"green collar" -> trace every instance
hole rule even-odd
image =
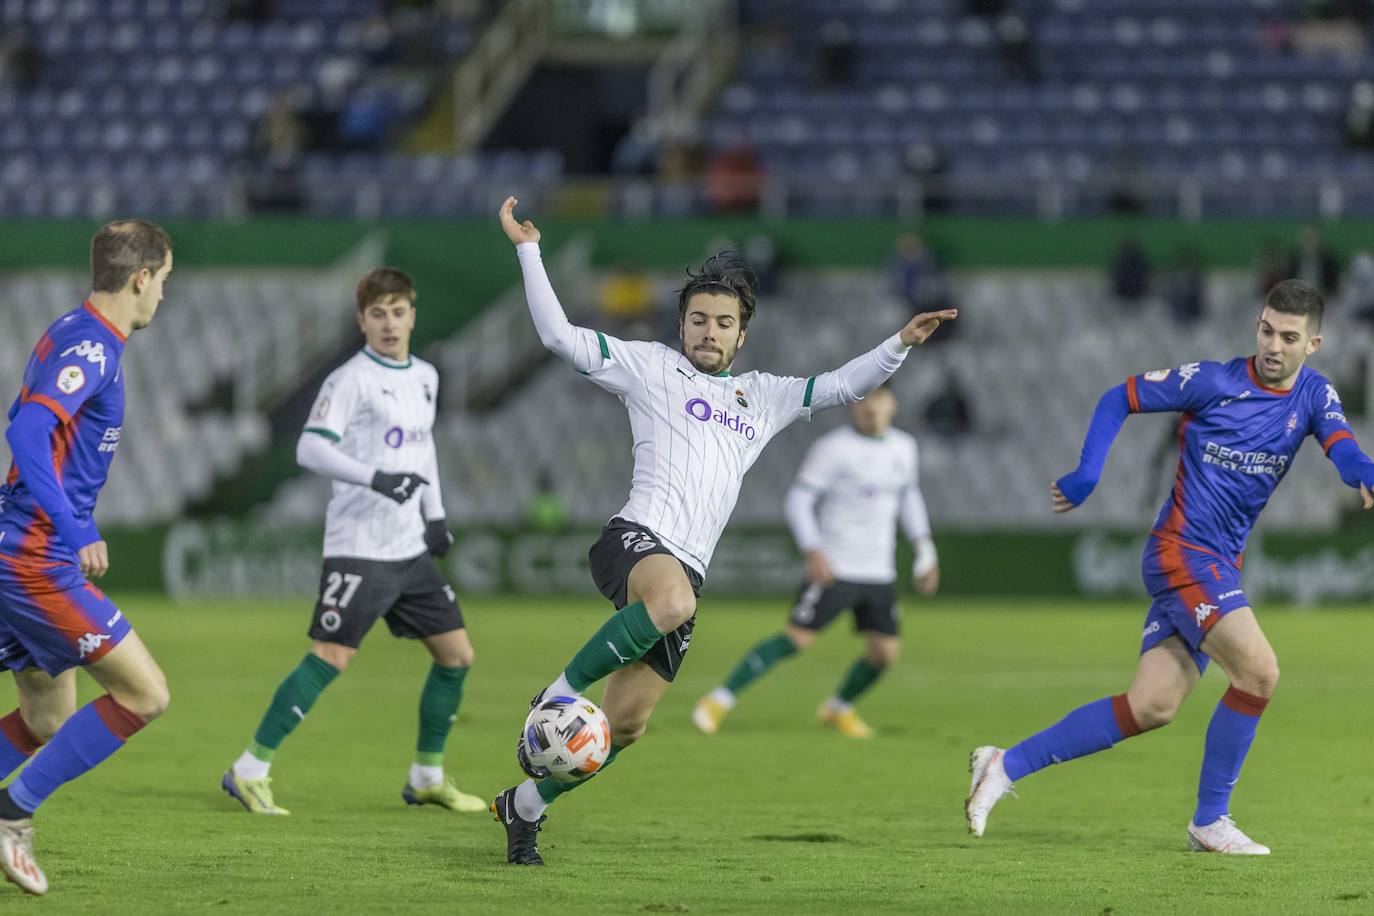
[[[387,359],[372,351],[370,347],[365,346],[362,352],[369,358],[378,364],[386,368],[400,370],[412,367],[413,360],[408,356],[404,363],[398,363]]]
[[[730,377],[730,373],[728,369],[715,373],[711,374],[713,378],[714,377]]]

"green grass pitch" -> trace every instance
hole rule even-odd
[[[1191,811],[1205,725],[1225,682],[1211,670],[1174,725],[1096,756],[1032,776],[994,812],[984,840],[968,838],[962,818],[968,752],[976,743],[1008,743],[1057,719],[1072,706],[1124,689],[1132,672],[1142,604],[907,602],[905,657],[860,705],[881,737],[856,743],[819,728],[812,715],[860,649],[845,623],[753,687],[717,737],[699,735],[687,717],[695,698],[719,681],[747,646],[781,625],[786,602],[713,598],[707,593],[687,665],[639,744],[625,752],[608,774],[554,805],[541,838],[547,869],[518,869],[504,864],[504,834],[488,816],[406,808],[399,797],[413,745],[417,696],[427,665],[422,649],[376,628],[350,670],[334,684],[277,756],[275,787],[291,818],[251,818],[219,791],[220,774],[245,745],[275,685],[306,649],[304,604],[211,602],[177,605],[132,595],[116,596],[169,674],[173,699],[169,713],[92,774],[60,791],[39,814],[36,850],[53,886],[41,901],[0,884],[4,913],[742,913],[1366,913],[1374,911],[1374,800],[1369,762],[1374,615],[1354,607],[1311,614],[1264,607],[1260,617],[1279,653],[1283,677],[1234,797],[1240,826],[1276,850],[1268,859],[1236,860],[1185,852],[1184,824]],[[474,598],[464,602],[478,656],[447,758],[462,787],[487,796],[517,780],[513,744],[529,697],[608,613],[596,601]]]

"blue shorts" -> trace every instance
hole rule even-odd
[[[1146,618],[1141,647],[1141,654],[1172,636],[1178,635],[1189,645],[1192,657],[1200,672],[1204,671],[1210,659],[1199,647],[1210,628],[1227,613],[1250,605],[1240,585],[1240,571],[1236,566],[1214,554],[1185,546],[1178,542],[1153,536],[1148,539],[1142,559],[1142,577],[1152,602]]]
[[[75,564],[45,562],[40,566],[27,559],[0,551],[0,669],[19,670],[36,666],[53,677],[77,665],[90,664],[107,655],[131,630],[130,624],[113,602],[96,586],[86,581]]]

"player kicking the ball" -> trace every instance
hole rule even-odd
[[[697,702],[692,721],[705,733],[714,734],[744,688],[768,672],[777,663],[807,649],[820,631],[847,609],[853,609],[856,629],[866,637],[867,652],[853,664],[834,695],[822,703],[817,713],[822,722],[850,738],[869,738],[874,731],[860,718],[853,705],[896,660],[899,649],[899,612],[895,590],[895,528],[899,522],[917,551],[911,576],[918,591],[932,595],[938,587],[938,562],[925,506],[917,481],[919,461],[915,438],[890,426],[898,403],[886,384],[849,408],[851,423],[819,438],[808,452],[785,501],[785,513],[795,539],[806,558],[807,575],[784,631],[757,643],[741,660],[723,684]]]
[[[743,476],[769,440],[794,421],[821,409],[855,402],[880,385],[901,365],[910,347],[923,343],[954,310],[919,315],[892,337],[837,370],[809,378],[781,377],[755,371],[732,377],[729,371],[756,309],[751,272],[735,258],[718,254],[689,276],[679,295],[680,351],[658,343],[620,340],[570,324],[550,285],[540,257],[538,228],[514,217],[515,198],[507,198],[500,211],[501,226],[517,250],[532,318],[543,344],[627,406],[634,440],[634,470],[628,503],[610,521],[588,555],[595,583],[617,610],[573,657],[559,677],[536,697],[577,694],[605,677],[602,706],[611,724],[612,748],[603,768],[644,733],[647,720],[677,674],[692,634],[698,597],[714,548],[736,502]],[[507,830],[509,863],[542,865],[536,842],[546,807],[564,792],[581,784],[530,779],[499,794],[490,808]]]
[[[1179,411],[1180,456],[1175,485],[1151,532],[1142,561],[1143,580],[1152,598],[1135,678],[1127,692],[1079,707],[1053,726],[1009,748],[979,747],[971,754],[972,784],[965,811],[971,833],[982,836],[989,813],[1015,782],[1047,766],[1104,750],[1124,739],[1168,724],[1213,657],[1231,682],[1213,714],[1206,733],[1196,809],[1185,831],[1191,850],[1262,856],[1271,850],[1245,835],[1230,818],[1230,796],[1278,678],[1277,660],[1240,585],[1241,558],[1249,532],[1308,434],[1316,438],[1346,485],[1359,489],[1366,508],[1374,507],[1374,465],[1356,443],[1333,385],[1304,362],[1319,349],[1324,304],[1319,292],[1299,280],[1285,280],[1268,292],[1257,325],[1257,354],[1225,362],[1196,362],[1132,377],[1100,398],[1077,468],[1051,486],[1054,512],[1066,512],[1081,504],[1097,484],[1111,443],[1130,413]]]
[[[222,788],[253,814],[287,815],[274,801],[269,772],[275,752],[310,710],[323,691],[348,665],[371,626],[383,616],[394,636],[422,640],[433,659],[420,699],[418,745],[402,796],[409,805],[432,803],[457,811],[474,812],[487,807],[481,798],[461,792],[443,773],[443,752],[474,654],[456,598],[429,556],[444,556],[453,540],[445,524],[432,431],[439,377],[433,366],[410,355],[410,340],[416,318],[414,286],[407,274],[382,267],[364,277],[357,287],[358,322],[367,345],[326,379],[296,449],[300,465],[333,480],[333,496],[328,504],[320,591],[309,634],[315,644],[278,688],[251,743],[222,779]]]

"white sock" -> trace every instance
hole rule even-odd
[[[729,690],[722,686],[715,689],[711,692],[710,697],[726,709],[731,711],[735,706],[737,701],[735,695]]]
[[[843,713],[853,710],[853,705],[836,697],[832,697],[826,701],[827,710],[837,713]]]
[[[444,771],[442,766],[429,766],[413,763],[410,767],[409,783],[412,788],[420,789],[436,788],[444,783]]]
[[[543,698],[549,698],[560,695],[569,696],[575,696],[579,695],[579,691],[577,691],[571,686],[564,673],[560,671],[559,675],[546,689],[543,694]]]
[[[259,779],[269,776],[270,762],[262,761],[252,755],[249,751],[245,751],[235,762],[232,768],[235,775],[245,779]]]
[[[521,818],[527,821],[536,821],[541,817],[548,806],[538,792],[536,784],[533,779],[528,778],[515,789],[514,804],[516,812]]]

